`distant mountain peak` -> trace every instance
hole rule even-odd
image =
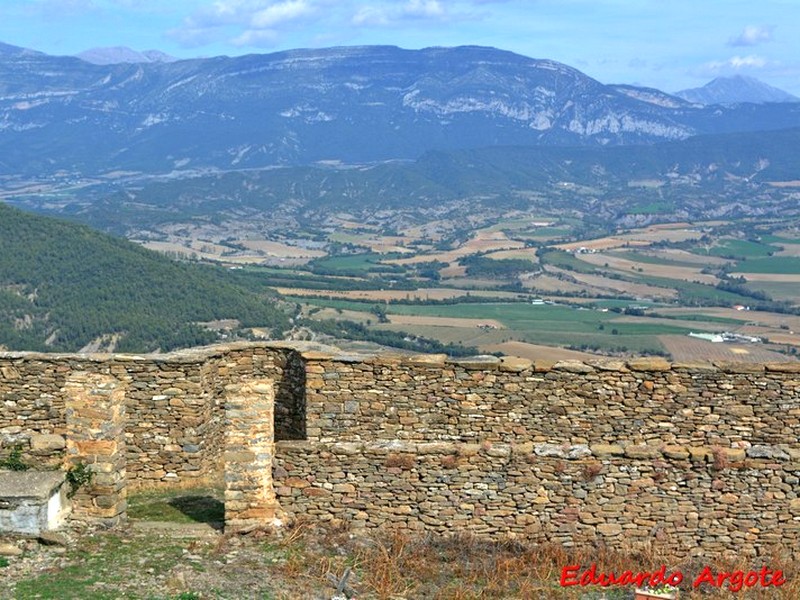
[[[98,65],[104,65],[124,63],[147,63],[160,62],[164,63],[176,61],[178,59],[158,50],[148,50],[140,52],[124,46],[118,46],[114,47],[103,47],[93,48],[80,53],[75,56],[87,62]]]
[[[13,45],[0,42],[0,56],[5,55],[9,56],[14,55],[39,55],[43,54],[37,51]]]
[[[716,78],[704,86],[697,88],[688,89],[677,92],[674,95],[692,102],[706,105],[717,104],[748,103],[799,102],[800,98],[792,95],[782,90],[769,85],[753,77],[742,75],[733,76]]]

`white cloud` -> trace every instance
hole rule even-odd
[[[169,32],[169,36],[186,46],[196,46],[226,39],[235,46],[258,46],[265,47],[275,45],[281,37],[278,31],[287,29],[294,23],[317,14],[320,0],[217,0],[210,5],[202,8],[185,19],[182,26]]]
[[[731,67],[738,69],[745,67],[763,68],[768,64],[765,58],[752,55],[744,57],[735,56],[728,60]]]
[[[267,29],[263,30],[248,30],[229,41],[235,46],[240,47],[246,46],[261,47],[270,47],[275,45],[279,39],[279,34],[274,30]]]
[[[217,0],[210,5],[202,8],[185,19],[184,24],[188,26],[203,27],[217,27],[236,24],[252,27],[257,29],[271,27],[314,13],[316,9],[313,0]]]
[[[712,61],[705,63],[693,72],[696,76],[716,76],[720,74],[731,73],[745,71],[760,71],[771,70],[778,67],[779,63],[767,60],[766,58],[756,55],[750,55],[746,56],[734,56],[726,60]]]
[[[297,19],[301,17],[309,15],[313,13],[315,9],[305,0],[289,0],[282,2],[276,3],[254,13],[251,18],[251,25],[255,28],[259,29],[277,26],[284,22]]]
[[[445,16],[446,12],[441,3],[437,0],[409,0],[406,5],[402,8],[402,14],[407,17],[416,18],[441,18]]]
[[[747,25],[741,33],[731,38],[728,43],[731,46],[755,46],[761,43],[772,41],[775,27],[768,25],[754,26],[756,25]]]
[[[440,0],[406,0],[402,2],[383,2],[360,7],[353,15],[351,23],[357,26],[394,26],[409,22],[446,22],[478,18],[476,14],[450,9]]]

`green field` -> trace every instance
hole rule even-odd
[[[562,250],[551,250],[539,255],[540,263],[544,265],[549,265],[567,270],[588,274],[594,274],[598,272],[597,268],[579,259],[575,255]]]
[[[762,291],[767,294],[776,301],[786,301],[792,304],[796,305],[800,304],[800,283],[782,282],[759,281],[757,282],[748,282],[748,288],[758,291]]]
[[[778,247],[754,241],[734,239],[721,239],[718,244],[712,247],[707,253],[704,248],[697,248],[692,251],[697,254],[708,254],[721,257],[734,257],[747,259],[751,258],[766,257],[780,250]]]
[[[307,266],[313,271],[337,273],[364,276],[370,273],[404,273],[405,269],[398,265],[381,264],[381,261],[401,257],[399,254],[359,253],[353,254],[330,256],[311,261]]]
[[[640,263],[683,267],[698,268],[698,264],[687,261],[673,260],[645,254],[633,251],[610,251],[608,255]]]
[[[678,325],[672,325],[659,322],[619,322],[621,315],[615,312],[604,312],[599,310],[556,305],[533,305],[521,302],[511,303],[471,303],[448,305],[413,305],[379,304],[387,314],[456,318],[468,318],[480,320],[497,320],[505,325],[507,329],[492,331],[491,340],[487,339],[481,342],[500,341],[498,338],[519,340],[537,344],[585,347],[610,351],[620,351],[624,348],[636,352],[664,352],[656,336],[666,334],[688,334],[691,329]],[[369,310],[371,304],[341,300],[303,299],[309,304],[349,310]],[[414,333],[424,333],[447,342],[457,341],[451,330],[443,336],[437,336],[437,327],[420,328],[415,326],[381,325],[384,329],[404,330]],[[482,335],[477,331],[472,329],[466,333],[472,338]],[[473,339],[463,341],[473,343]]]
[[[737,272],[750,273],[775,274],[800,274],[800,257],[776,256],[764,257],[766,258],[751,259],[739,262],[734,270]]]

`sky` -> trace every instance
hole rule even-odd
[[[623,83],[653,87],[670,92],[703,85],[717,76],[748,75],[800,96],[800,2],[796,0],[261,0],[0,0],[0,41],[58,55],[70,55],[98,46],[125,46],[138,50],[157,49],[179,58],[266,53],[296,48],[381,44],[413,49],[434,46],[480,45],[492,46],[535,58],[547,58],[566,63],[605,83]]]

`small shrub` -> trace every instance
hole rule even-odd
[[[9,566],[9,560],[5,557],[0,557],[0,568],[5,568]]]
[[[29,469],[29,466],[22,461],[22,445],[17,445],[12,448],[8,456],[4,460],[0,461],[0,469],[6,469],[14,471],[24,471]]]
[[[94,474],[85,463],[77,463],[68,470],[66,474],[66,481],[70,484],[70,489],[67,495],[70,499],[74,496],[81,487],[90,483],[94,475]]]

